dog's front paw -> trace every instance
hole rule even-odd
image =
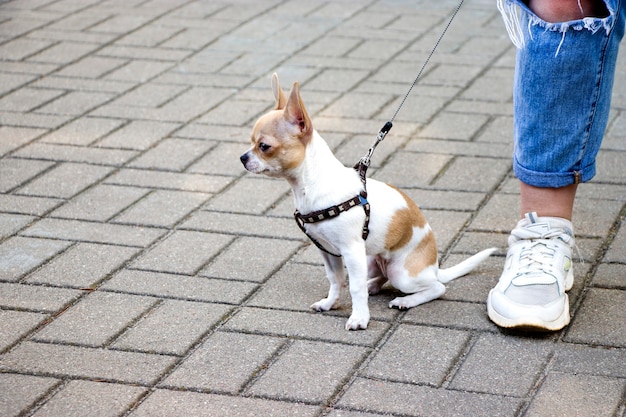
[[[338,306],[338,300],[328,299],[330,298],[325,298],[309,306],[313,309],[317,311],[327,311],[332,309],[336,309]]]
[[[347,321],[345,326],[346,330],[361,330],[359,329],[366,330],[369,320],[369,315],[363,316],[358,315],[353,313]]]

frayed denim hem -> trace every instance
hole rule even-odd
[[[507,31],[512,42],[519,49],[523,48],[526,43],[526,33],[532,42],[532,35],[531,26],[538,26],[543,28],[547,31],[558,32],[562,34],[561,42],[555,52],[555,56],[559,56],[558,55],[567,33],[570,29],[578,31],[584,30],[588,30],[594,33],[601,29],[605,29],[607,36],[610,32],[615,22],[616,8],[620,6],[611,1],[605,1],[605,5],[608,12],[608,16],[600,18],[596,17],[586,17],[582,19],[565,22],[559,22],[555,23],[547,22],[538,17],[520,0],[497,0],[497,5],[498,9],[502,15]],[[528,16],[528,28],[525,32],[522,27],[519,14],[522,9]]]

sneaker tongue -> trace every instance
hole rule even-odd
[[[532,285],[548,285],[555,284],[557,281],[555,277],[549,274],[545,273],[525,273],[527,274],[520,275],[514,278],[511,282],[513,285],[518,287]]]
[[[531,231],[539,235],[539,236],[543,236],[547,234],[551,229],[549,223],[545,222],[543,223],[535,223],[527,225],[526,228],[529,231]]]

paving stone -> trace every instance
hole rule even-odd
[[[165,137],[170,133],[178,128],[180,124],[174,123],[169,123],[157,121],[134,121],[125,125],[121,128],[114,131],[97,142],[98,146],[114,148],[142,150],[146,150],[154,144]]]
[[[404,152],[395,154],[387,163],[384,167],[377,171],[373,178],[393,185],[400,188],[410,187],[427,186],[449,162],[451,158],[447,155],[425,154],[421,154]]]
[[[0,49],[0,59],[11,61],[19,61],[25,58],[49,47],[52,43],[49,41],[24,38],[18,38],[3,45]]]
[[[134,82],[145,82],[167,70],[173,66],[173,64],[168,62],[160,62],[148,60],[137,60],[128,62],[126,65],[105,75],[106,79]]]
[[[551,352],[551,347],[547,344],[536,340],[516,339],[512,337],[504,337],[500,335],[482,335],[471,348],[460,368],[450,383],[450,388],[455,389],[509,396],[523,397],[530,391],[549,359]]]
[[[166,139],[133,161],[129,166],[137,168],[142,168],[162,170],[182,171],[212,147],[213,143],[205,143],[204,141],[181,139]]]
[[[94,109],[110,100],[113,96],[112,94],[99,92],[88,92],[74,91],[76,92],[71,92],[59,98],[44,106],[37,109],[37,113],[66,115],[77,116],[84,114]]]
[[[4,373],[0,373],[0,390],[3,394],[0,398],[0,414],[4,416],[16,416],[27,410],[33,404],[61,382],[55,378]]]
[[[468,220],[470,215],[469,213],[461,212],[453,210],[448,211],[444,210],[422,210],[422,211],[433,231],[435,236],[438,249],[440,253],[447,249],[456,237],[459,231]]]
[[[160,189],[165,189],[195,192],[212,193],[218,192],[228,185],[232,180],[232,178],[204,175],[157,171],[152,171],[133,169],[122,169],[122,170],[108,178],[105,183],[121,185]]]
[[[115,100],[114,104],[118,106],[149,107],[158,107],[163,105],[186,90],[187,88],[181,86],[169,85],[160,85],[144,84],[123,95],[119,98]]]
[[[403,322],[446,327],[449,328],[488,331],[494,331],[498,328],[488,319],[486,312],[486,305],[477,303],[473,303],[443,300],[439,299],[411,308],[402,318]]]
[[[80,118],[43,137],[40,142],[85,146],[92,144],[100,138],[124,125],[122,120],[95,118],[90,117],[88,118]]]
[[[163,241],[136,260],[132,265],[133,268],[163,272],[168,272],[186,274],[192,275],[205,265],[208,261],[220,252],[232,241],[232,237],[219,234],[188,231],[176,231]]]
[[[429,138],[435,138],[453,140],[471,140],[483,126],[485,126],[489,118],[485,116],[460,114],[452,113],[441,113],[429,124],[420,132],[420,137]]]
[[[275,398],[317,403],[328,400],[333,394],[339,390],[342,384],[352,373],[368,351],[363,347],[338,344],[329,344],[311,341],[294,341],[277,359],[250,387],[249,392],[253,394]]]
[[[198,123],[209,124],[232,124],[236,126],[242,126],[254,119],[264,108],[259,103],[240,100],[227,100],[208,112],[198,120]],[[237,63],[234,64],[236,67]]]
[[[31,222],[35,220],[35,217],[16,214],[8,214],[0,213],[0,240],[5,239],[14,234],[21,229],[27,225]]]
[[[469,333],[455,330],[408,325],[401,325],[391,336],[378,351],[363,373],[363,375],[375,379],[383,379],[416,384],[439,386],[444,382],[455,362],[462,352],[469,339]]]
[[[53,376],[120,382],[131,384],[154,384],[163,372],[167,370],[177,358],[169,356],[111,350],[103,349],[43,343],[23,342],[4,356],[0,368],[4,373],[9,371],[42,374]],[[47,358],[43,362],[40,358]]]
[[[600,264],[596,271],[592,282],[594,286],[610,288],[626,289],[626,283],[623,278],[624,264]]]
[[[439,209],[448,210],[475,211],[484,198],[484,194],[480,192],[471,192],[439,190],[418,189],[404,188],[402,191],[414,200],[419,207],[424,210],[432,209],[441,210]]]
[[[347,317],[336,317],[326,313],[311,313],[272,310],[257,308],[244,308],[229,320],[223,327],[228,330],[278,336],[302,338],[314,340],[330,341],[368,346],[372,346],[389,327],[389,323],[371,320],[365,332],[344,330]]]
[[[52,162],[16,159],[9,158],[0,160],[0,192],[7,192],[23,184],[34,177],[40,174],[54,165]]]
[[[202,276],[258,282],[263,282],[285,262],[301,246],[298,242],[274,239],[269,239],[249,237],[239,237],[224,252],[219,255],[197,274]]]
[[[98,184],[79,194],[54,211],[50,216],[76,220],[89,220],[93,221],[104,222],[109,220],[146,195],[148,190],[139,188],[102,184]]]
[[[297,226],[292,218],[282,218],[240,214],[235,214],[205,211],[200,211],[195,213],[186,221],[180,225],[181,229],[199,230],[203,231],[221,233],[261,237],[295,239],[302,241],[304,236]]]
[[[97,291],[92,293],[66,311],[34,336],[36,340],[50,342],[76,344],[90,346],[103,346],[147,311],[153,307],[157,300],[152,298],[131,295],[110,293]]]
[[[377,413],[376,414],[356,411],[344,410],[333,410],[327,415],[330,417],[376,417],[381,415]]]
[[[121,223],[150,226],[171,227],[180,221],[209,198],[209,194],[186,192],[174,191],[156,190],[112,220],[116,223]]]
[[[257,288],[256,284],[247,282],[218,279],[212,279],[136,270],[123,270],[103,284],[102,289],[140,295],[147,295],[180,299],[194,301],[219,302],[233,304],[239,304]]]
[[[264,178],[250,177],[244,177],[219,195],[212,199],[206,206],[207,210],[231,212],[250,214],[260,214],[264,213],[284,195],[289,192],[289,188],[286,183]]]
[[[161,384],[165,387],[193,390],[207,390],[213,392],[236,394],[240,393],[251,379],[269,364],[270,360],[286,342],[280,338],[239,333],[217,332],[212,335]],[[228,364],[228,378],[224,378],[224,364]]]
[[[592,288],[586,293],[582,304],[577,312],[573,321],[569,326],[565,340],[588,344],[619,347],[626,347],[626,341],[624,337],[626,324],[623,320],[619,320],[619,316],[623,318],[626,313],[626,291]]]
[[[164,105],[157,108],[139,107],[130,107],[114,104],[107,104],[96,109],[91,114],[95,116],[121,118],[125,116],[130,116],[135,119],[160,121],[169,122],[187,122],[198,117],[219,103],[228,98],[232,91],[224,88],[202,87],[193,87],[179,95]]]
[[[46,132],[44,131],[46,130],[37,128],[27,127],[0,126],[0,136],[4,139],[0,144],[0,155],[4,155],[15,149],[20,147]],[[5,113],[0,112],[0,117],[4,118]]]
[[[510,167],[513,147],[512,143],[508,142],[501,143],[474,141],[452,141],[444,139],[434,139],[417,137],[409,140],[406,145],[405,149],[409,151],[425,153],[448,154],[473,157],[498,158],[508,162]]]
[[[33,83],[32,87],[60,89],[72,91],[79,91],[99,93],[97,105],[103,104],[111,98],[134,87],[128,82],[88,78],[59,77],[61,76],[50,75]],[[97,106],[90,107],[89,97],[86,93],[86,95],[78,97],[85,102],[79,103],[75,106],[75,112],[85,111],[89,111],[97,108]],[[75,119],[76,113],[60,113],[66,116],[63,125]],[[52,103],[46,109],[49,111],[59,104]],[[61,124],[52,127],[57,128],[61,127]],[[66,95],[60,99],[65,99]]]
[[[185,171],[189,173],[198,173],[211,175],[240,176],[244,171],[244,167],[232,162],[237,160],[245,152],[246,146],[239,143],[221,143],[216,145],[206,154],[199,159]],[[179,135],[184,132],[178,132]]]
[[[603,168],[598,169],[595,179],[597,181],[617,183],[622,183],[622,176],[609,167],[621,166],[626,161],[625,152],[604,151],[598,153],[598,165]]]
[[[73,380],[66,385],[32,415],[37,417],[50,416],[74,416],[78,417],[87,415],[97,417],[118,416],[133,405],[146,390],[145,388],[133,386],[100,382]]]
[[[0,310],[0,352],[8,348],[34,329],[45,320],[49,317],[44,314],[10,310]]]
[[[604,260],[607,262],[619,262],[623,264],[626,263],[626,227],[621,227],[617,233],[610,247],[605,256]]]
[[[626,384],[620,379],[611,379],[604,377],[584,376],[556,373],[550,373],[544,381],[537,394],[534,398],[526,412],[527,416],[599,416],[614,416],[619,406],[623,406],[623,391]]]
[[[0,212],[15,213],[37,216],[41,216],[45,213],[51,210],[62,203],[62,200],[53,198],[35,197],[0,194]]]
[[[13,283],[4,283],[0,282],[0,306],[4,308],[50,313],[54,313],[62,309],[70,303],[82,295],[84,292],[79,290],[56,288],[28,285]]]
[[[330,146],[337,149],[334,152],[335,156],[347,167],[351,167],[365,154],[367,150],[374,142],[373,135],[355,135],[348,139],[342,138],[349,135],[340,135],[334,134],[332,135],[327,135],[326,139]],[[387,136],[385,139],[385,145],[377,148],[375,155],[371,162],[370,169],[372,170],[380,168],[380,164],[384,162],[389,157],[402,148],[407,139],[401,136]],[[340,139],[341,141],[338,147],[333,143]]]
[[[69,242],[65,242],[43,239],[26,238],[17,236],[10,238],[0,244],[0,279],[4,280],[17,281],[26,273],[34,269],[49,259],[69,246]]]
[[[112,346],[119,349],[157,353],[182,355],[204,334],[218,323],[224,315],[228,313],[231,307],[223,305],[173,300],[165,300],[120,337]]]
[[[39,133],[37,136],[43,134],[50,129],[55,129],[69,122],[74,117],[70,115],[46,114],[26,113],[4,112],[0,112],[0,121],[6,125],[20,125],[19,130],[29,129],[30,130],[38,129]],[[25,143],[24,141],[16,141],[13,137],[12,140],[4,142],[0,145],[0,154],[7,154],[8,152],[17,148]]]
[[[93,51],[94,49],[99,48],[99,45],[86,43],[70,42],[61,42],[55,44],[36,54],[29,57],[28,59],[35,62],[41,62],[61,64],[73,61]]]
[[[60,90],[33,89],[23,88],[7,95],[0,99],[0,110],[19,112],[28,112],[39,107],[52,100],[66,93]]]
[[[62,239],[87,242],[140,247],[146,247],[165,233],[165,229],[149,228],[88,222],[58,219],[43,219],[23,232],[22,234],[26,236]]]
[[[623,206],[623,201],[614,201],[602,199],[581,199],[576,200],[574,208],[573,218],[575,223],[574,232],[576,236],[601,237],[606,236],[613,226],[615,220],[619,218],[621,210]]]
[[[221,395],[179,391],[157,390],[150,396],[132,413],[133,417],[149,416],[153,417],[179,415],[210,416],[237,417],[263,415],[278,415],[298,417],[313,417],[319,414],[321,408],[317,406],[268,400],[256,398],[236,397]]]
[[[85,164],[73,163],[60,163],[53,168],[44,175],[35,179],[23,187],[19,189],[19,194],[49,197],[70,198],[91,185],[101,180],[112,172],[112,168]]]
[[[622,349],[615,349],[574,344],[562,344],[555,353],[555,360],[553,366],[554,371],[575,374],[584,374],[595,375],[619,378],[626,374],[626,352]]]
[[[17,157],[29,158],[47,160],[97,164],[116,166],[121,166],[136,156],[137,152],[125,150],[94,148],[80,147],[52,144],[39,143],[26,146],[13,154]]]
[[[127,61],[122,59],[95,57],[85,57],[79,61],[64,68],[56,74],[62,76],[84,78],[99,78],[104,75],[121,66],[126,64]]]
[[[113,45],[109,45],[98,51],[98,55],[108,57],[123,58],[141,60],[158,60],[175,63],[179,62],[189,56],[190,51],[180,49],[152,48],[136,46]]]
[[[375,412],[387,414],[430,416],[437,416],[500,415],[515,415],[521,401],[512,397],[491,395],[473,392],[459,391],[386,381],[358,378],[348,389],[337,404],[338,408],[348,408],[354,410]]]
[[[470,191],[488,192],[496,187],[507,174],[510,169],[510,160],[504,159],[482,158],[474,156],[472,157],[460,157],[454,158],[442,174],[431,185],[445,189],[452,189]]]

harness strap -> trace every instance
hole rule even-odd
[[[354,207],[362,206],[365,213],[365,217],[362,232],[362,237],[365,241],[369,234],[370,205],[367,199],[366,182],[366,175],[367,166],[359,162],[354,168],[359,173],[364,189],[356,196],[337,205],[332,206],[328,208],[303,215],[296,209],[294,213],[294,219],[299,227],[319,249],[333,256],[338,257],[342,256],[333,253],[324,248],[319,241],[314,238],[306,231],[305,224],[310,223],[315,223],[333,218],[338,216],[343,212],[347,211]]]

